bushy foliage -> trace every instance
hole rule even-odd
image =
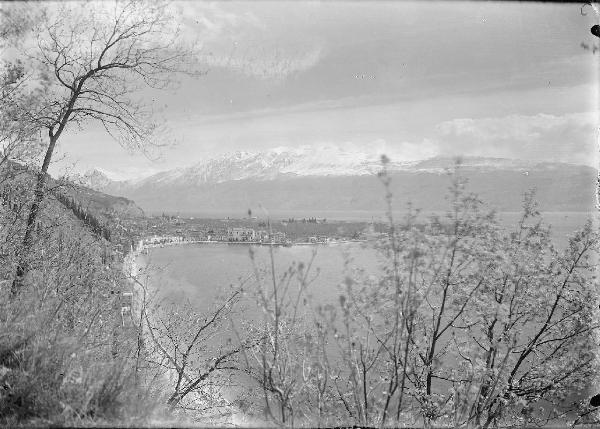
[[[596,303],[594,270],[599,236],[590,223],[571,237],[568,247],[561,251],[553,246],[549,227],[543,223],[532,194],[525,195],[522,217],[512,230],[502,229],[494,212],[488,210],[476,196],[468,193],[458,171],[451,174],[447,213],[426,218],[411,209],[399,223],[392,217],[389,178],[383,173],[382,179],[387,188],[389,233],[377,243],[381,257],[381,275],[354,270],[349,262],[345,279],[340,285],[338,303],[307,303],[307,274],[297,267],[280,278],[256,274],[261,291],[257,304],[266,316],[264,324],[258,326],[264,339],[254,350],[250,368],[263,392],[267,418],[280,425],[328,425],[333,421],[362,426],[409,425],[456,427],[489,427],[564,424],[587,412],[587,388],[598,369],[595,360],[597,322],[592,318]]]
[[[148,375],[138,356],[144,351],[140,347],[137,331],[123,329],[118,306],[118,296],[128,287],[120,263],[108,263],[105,256],[109,244],[94,235],[71,214],[54,201],[48,201],[41,219],[42,227],[37,230],[33,250],[27,251],[31,266],[22,291],[17,297],[10,294],[10,283],[21,248],[21,238],[26,224],[21,212],[9,209],[9,204],[0,206],[0,382],[0,425],[38,424],[80,425],[113,421],[126,422],[145,421],[156,404],[152,398],[161,399],[146,382]],[[19,192],[13,191],[11,198],[14,202]]]

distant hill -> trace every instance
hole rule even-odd
[[[65,192],[81,202],[81,204],[89,210],[109,218],[136,218],[145,216],[144,212],[133,200],[120,196],[115,196],[82,186],[74,185],[65,187]]]
[[[200,212],[213,211],[238,213],[261,206],[273,211],[331,211],[360,210],[378,212],[384,211],[384,190],[375,173],[381,170],[380,160],[346,157],[325,160],[298,153],[280,153],[272,151],[258,154],[238,153],[205,161],[192,167],[159,173],[141,180],[125,181],[113,181],[99,172],[95,172],[93,186],[106,192],[132,199],[146,211],[167,211]],[[560,163],[540,163],[508,159],[471,157],[462,159],[461,172],[469,181],[469,190],[478,194],[485,201],[501,211],[520,211],[522,204],[523,193],[533,188],[537,189],[537,199],[542,211],[588,211],[593,209],[597,172],[592,167]],[[444,198],[450,181],[445,172],[454,165],[454,158],[433,158],[428,160],[408,163],[390,163],[388,169],[392,178],[392,189],[396,208],[401,209],[409,202],[424,210],[440,210],[446,208]]]
[[[145,216],[143,211],[131,200],[121,196],[114,196],[76,184],[64,178],[56,179],[50,177],[47,183],[48,193],[45,202],[50,212],[57,215],[65,211],[78,218],[89,231],[105,238],[116,244],[124,242],[128,245],[134,232],[132,225]],[[3,179],[0,183],[0,193],[2,204],[26,217],[28,212],[36,182],[36,173],[27,167],[14,162],[3,165]]]

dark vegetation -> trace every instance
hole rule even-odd
[[[101,224],[97,217],[87,211],[82,207],[81,203],[77,202],[72,198],[60,193],[56,193],[56,199],[63,204],[66,208],[70,209],[79,220],[83,221],[85,225],[89,227],[93,233],[104,238],[105,240],[110,241],[111,239],[111,234],[109,226]]]

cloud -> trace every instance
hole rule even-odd
[[[284,49],[287,43],[277,41],[277,34],[272,33],[280,30],[268,26],[251,10],[213,2],[190,2],[182,1],[176,3],[179,16],[188,38],[195,38],[204,50],[199,59],[210,68],[224,68],[246,76],[269,80],[283,80],[291,75],[310,69],[320,61],[323,56],[323,48],[316,46],[310,46],[306,43],[295,44],[295,49]]]
[[[180,1],[173,4],[177,11],[178,18],[181,22],[186,32],[192,34],[204,43],[210,43],[233,35],[237,32],[243,31],[249,28],[262,28],[262,24],[252,12],[239,13],[226,10],[222,5],[214,2],[198,2]]]
[[[596,123],[594,112],[568,114],[557,116],[540,113],[535,115],[512,115],[501,117],[473,119],[469,118],[456,119],[443,122],[437,125],[432,139],[436,142],[440,155],[458,155],[485,156],[584,164],[597,166]]]
[[[438,154],[438,149],[436,144],[428,139],[424,139],[418,142],[404,141],[397,141],[391,142],[385,139],[378,139],[365,143],[358,143],[349,141],[341,143],[319,143],[312,146],[316,152],[325,148],[331,148],[346,153],[362,154],[366,159],[379,160],[381,155],[385,155],[393,161],[404,162],[416,161],[433,157]]]
[[[340,143],[314,141],[313,145],[315,152],[329,147],[349,153],[363,154],[371,158],[385,154],[394,161],[412,161],[439,156],[474,156],[508,158],[544,162],[560,162],[587,165],[598,167],[598,151],[595,113],[588,112],[559,115],[540,114],[532,115],[512,115],[501,117],[477,118],[460,118],[442,122],[436,125],[432,133],[422,139],[413,141],[382,138],[360,143],[351,141]]]
[[[308,70],[315,66],[323,57],[323,50],[317,46],[300,52],[289,53],[278,49],[268,50],[264,49],[258,50],[250,50],[243,54],[239,54],[234,50],[229,55],[211,54],[205,55],[203,59],[209,67],[225,68],[246,76],[269,80],[281,81],[292,75]]]
[[[341,142],[319,141],[309,144],[304,144],[296,146],[282,145],[265,149],[262,151],[279,153],[286,152],[304,155],[310,155],[311,159],[325,161],[334,159],[341,164],[347,162],[351,164],[359,161],[363,162],[378,163],[384,154],[394,162],[407,162],[416,161],[432,157],[437,154],[436,149],[432,142],[425,140],[421,142],[398,142],[391,144],[383,139],[378,139],[370,142],[361,144],[351,141]]]
[[[410,141],[379,138],[366,143],[347,141],[342,143],[328,142],[316,142],[311,145],[314,151],[319,152],[331,150],[347,153],[361,154],[370,159],[379,158],[383,153],[394,161],[414,161],[439,156],[474,156],[508,158],[544,162],[563,162],[598,167],[598,152],[595,113],[589,112],[560,115],[537,114],[533,115],[514,115],[476,119],[470,118],[461,118],[442,122],[436,125],[432,134],[420,140]]]

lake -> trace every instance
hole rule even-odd
[[[212,244],[191,244],[152,249],[139,265],[149,264],[150,284],[165,299],[181,302],[188,299],[200,308],[204,308],[218,296],[219,292],[232,285],[237,286],[249,278],[254,281],[254,266],[249,253],[251,247],[255,254],[256,267],[261,271],[270,269],[270,248],[266,246],[254,246],[238,244],[216,243]],[[272,246],[276,272],[280,275],[294,263],[308,263],[316,252],[313,265],[310,271],[311,277],[317,276],[309,290],[318,291],[319,297],[328,301],[336,296],[336,286],[343,280],[344,262],[346,256],[353,258],[354,266],[368,270],[375,270],[377,266],[377,256],[375,250],[360,243],[349,243],[336,245],[294,246],[290,247]]]
[[[193,303],[203,307],[214,300],[220,290],[238,284],[253,274],[254,268],[249,255],[250,246],[237,244],[216,243],[212,244],[190,244],[151,249],[148,255],[142,256],[138,263],[139,267],[150,263],[151,285],[153,289],[160,291],[161,296],[177,301],[189,299]],[[319,298],[327,301],[337,296],[336,285],[343,281],[345,253],[353,260],[352,266],[370,271],[377,271],[377,254],[372,248],[361,243],[346,243],[335,245],[272,247],[277,273],[282,274],[293,262],[309,262],[314,251],[316,255],[311,272],[317,277],[310,289],[318,292]],[[568,242],[567,236],[583,226],[591,214],[578,212],[554,212],[544,214],[545,221],[552,225],[552,236],[557,247],[564,248]],[[251,246],[255,253],[258,268],[268,268],[269,254],[269,246]],[[504,226],[513,228],[520,217],[520,213],[501,213],[499,219]]]

